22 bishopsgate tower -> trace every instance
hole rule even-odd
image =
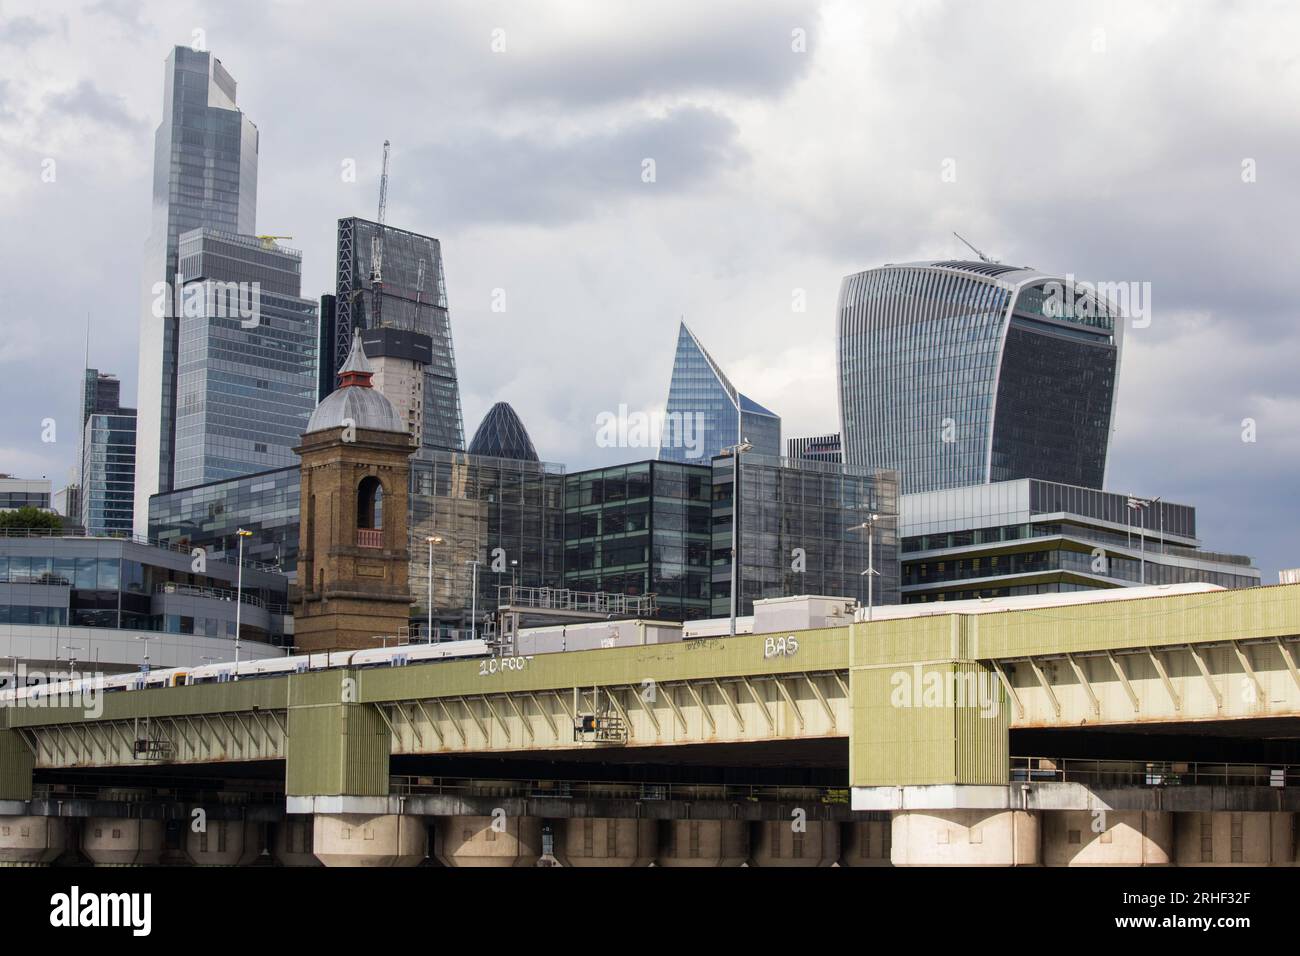
[[[136,535],[146,534],[150,495],[174,488],[179,317],[176,313],[180,235],[202,227],[226,233],[251,235],[255,230],[258,147],[258,129],[236,106],[236,82],[211,53],[178,46],[167,57],[163,117],[155,138],[152,222],[146,247],[140,320],[138,420],[134,521]]]

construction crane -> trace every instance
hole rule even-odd
[[[372,328],[379,328],[381,324],[382,294],[383,279],[382,274],[382,267],[388,184],[390,141],[385,140],[383,144],[383,156],[376,233],[372,239],[371,254]]]
[[[953,235],[955,236],[978,256],[981,261],[991,264],[997,264],[997,261],[990,258],[959,234],[953,231]]]
[[[262,242],[263,248],[267,249],[271,249],[275,248],[275,241],[280,239],[291,240],[295,237],[283,235],[257,235],[256,238]]]

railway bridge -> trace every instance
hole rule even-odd
[[[186,830],[191,859],[239,862],[263,838],[284,862],[418,863],[428,855],[446,863],[516,865],[542,857],[544,831],[557,858],[569,863],[770,864],[1048,864],[1295,863],[1300,722],[1300,584],[1239,590],[1164,594],[1152,587],[1123,600],[863,621],[836,627],[597,650],[368,669],[343,668],[250,680],[107,694],[95,708],[46,706],[0,708],[0,858],[33,863],[60,858],[73,838],[68,819],[81,822],[80,853],[97,863],[158,859],[167,820],[188,821],[196,809],[223,826],[221,840]]]

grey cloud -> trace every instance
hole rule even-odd
[[[451,228],[467,223],[564,224],[592,215],[613,200],[700,192],[724,171],[733,170],[748,159],[736,140],[736,127],[729,118],[705,108],[681,107],[660,118],[641,118],[615,129],[562,138],[537,134],[502,136],[485,127],[467,130],[417,150],[402,162],[419,173],[404,180],[405,201],[437,212],[428,217]],[[643,159],[654,160],[655,182],[642,181]]]

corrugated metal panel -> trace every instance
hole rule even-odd
[[[32,795],[32,771],[34,764],[34,757],[17,732],[0,728],[0,800],[29,800]]]
[[[388,791],[388,779],[390,732],[374,705],[355,702],[355,672],[347,670],[291,676],[286,767],[286,790],[289,795],[385,795]]]

